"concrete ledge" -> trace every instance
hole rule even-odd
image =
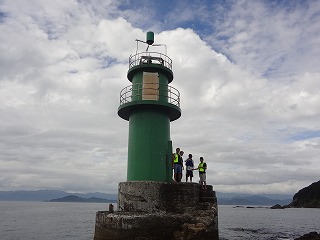
[[[192,208],[199,203],[199,184],[195,183],[168,183],[148,181],[129,181],[119,183],[118,198],[118,209],[121,211],[127,211],[131,212],[135,211],[140,212],[162,212],[160,211],[169,212],[182,213],[190,207]]]

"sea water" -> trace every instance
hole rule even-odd
[[[101,203],[64,203],[42,202],[0,202],[0,240],[58,240],[62,239],[69,240],[92,240],[94,235],[95,219],[95,215],[97,211],[107,210],[109,204]],[[272,209],[264,207],[248,208],[223,205],[219,205],[218,209],[219,213],[219,235],[221,240],[235,240],[246,239],[269,240],[276,240],[293,239],[306,233],[313,231],[320,232],[320,209]]]
[[[42,202],[0,202],[0,240],[62,240],[92,240],[93,238],[95,222],[95,213],[100,210],[107,210],[107,204],[95,203],[64,203]]]
[[[313,231],[320,232],[320,209],[293,208],[281,209],[270,209],[270,207],[241,207],[222,205],[218,207],[219,229],[219,233],[220,239],[226,240],[227,239],[234,239],[241,240],[239,239],[261,240],[277,240],[292,239]]]

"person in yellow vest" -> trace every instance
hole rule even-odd
[[[174,180],[177,182],[181,182],[182,175],[182,171],[183,163],[180,151],[180,148],[176,148],[176,154],[175,152],[172,156],[172,164],[174,171]]]
[[[202,189],[206,189],[206,173],[207,165],[204,161],[203,157],[200,157],[200,162],[197,168],[193,170],[198,170],[199,172],[199,177],[200,179],[199,184],[200,184]]]

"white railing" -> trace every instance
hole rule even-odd
[[[180,95],[179,91],[175,88],[171,86],[165,86],[160,84],[155,87],[155,84],[146,84],[138,83],[136,84],[130,85],[121,90],[120,95],[120,105],[131,102],[145,100],[157,100],[160,102],[167,102],[176,106],[180,107]],[[149,93],[146,94],[146,92],[152,92],[151,94]],[[147,98],[144,96],[148,95],[148,97]]]
[[[155,52],[143,52],[132,55],[129,58],[129,69],[130,69],[135,66],[142,64],[158,64],[166,67],[172,70],[172,60],[166,55],[161,53]]]

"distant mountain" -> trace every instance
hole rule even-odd
[[[301,208],[320,208],[320,180],[317,182],[315,182],[308,186],[300,190],[293,196],[293,200],[292,201],[288,206],[288,207]]]
[[[285,200],[292,199],[293,195],[285,194],[248,194],[232,193],[216,192],[217,197],[220,198],[226,198],[228,199],[240,197],[241,198],[246,198],[252,196],[258,196],[265,197],[270,199],[279,200]]]
[[[0,191],[0,201],[49,201],[55,199],[63,198],[72,195],[85,199],[95,198],[106,199],[110,202],[114,201],[115,203],[117,200],[117,194],[110,194],[98,192],[88,193],[71,193],[63,191],[55,190],[39,190],[37,191]],[[269,194],[254,195],[246,194],[232,193],[228,193],[216,192],[218,204],[223,205],[276,205],[274,204],[286,205],[290,203],[293,197],[289,195]]]
[[[259,196],[265,197],[276,200],[285,200],[287,201],[288,199],[292,199],[293,195],[291,194],[292,195],[286,194],[259,194]]]
[[[111,200],[95,197],[85,198],[79,197],[75,195],[69,195],[61,198],[53,199],[49,200],[49,202],[80,202],[97,203],[105,203],[116,202],[116,200]]]
[[[66,192],[57,190],[40,190],[36,191],[1,191],[0,194],[0,200],[3,201],[41,201],[48,200],[53,198],[62,197],[68,195]]]
[[[37,191],[0,191],[0,201],[48,201],[52,199],[62,198],[72,194],[73,195],[83,198],[99,198],[113,200],[117,200],[117,194],[110,194],[97,192],[93,193],[69,193],[64,191],[54,190],[39,190]]]
[[[286,195],[270,194],[270,198],[265,196],[269,196],[269,194],[263,194],[263,196],[259,195],[240,194],[232,193],[217,193],[217,200],[219,205],[255,205],[268,206],[272,206],[276,204],[285,205],[291,202],[292,197],[290,195]]]

